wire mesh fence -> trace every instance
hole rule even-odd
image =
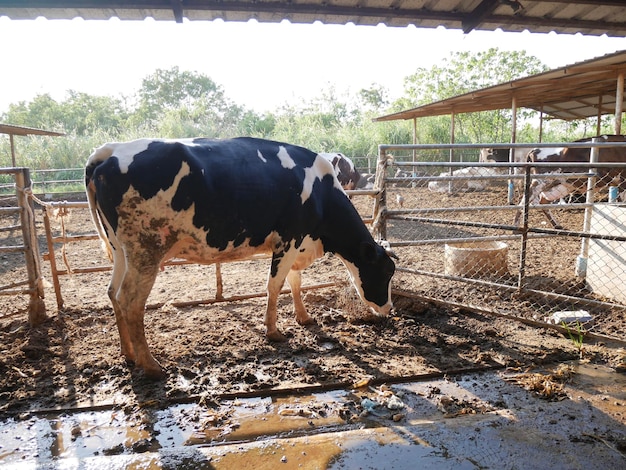
[[[560,324],[602,335],[623,338],[624,316],[626,304],[626,207],[620,196],[626,182],[626,164],[617,162],[587,163],[473,163],[420,161],[421,146],[381,146],[381,161],[385,162],[384,179],[383,216],[377,229],[400,257],[394,284],[398,290],[422,297],[452,304],[485,309],[534,321]],[[478,154],[478,145],[469,148]]]

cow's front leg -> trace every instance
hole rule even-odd
[[[266,337],[271,341],[283,342],[287,339],[277,328],[277,305],[278,297],[283,286],[286,277],[289,271],[293,261],[294,255],[285,252],[273,253],[269,277],[267,284],[267,302],[265,318],[266,332]]]
[[[291,289],[293,300],[293,307],[296,320],[300,325],[309,325],[315,323],[312,317],[308,313],[302,300],[301,289],[301,275],[302,271],[300,270],[291,269],[287,276],[287,281]]]

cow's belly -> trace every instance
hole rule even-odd
[[[199,242],[190,238],[185,238],[180,240],[170,248],[164,256],[164,260],[176,258],[183,259],[200,264],[210,264],[220,262],[238,261],[252,258],[256,255],[266,255],[271,253],[272,240],[276,236],[273,234],[268,237],[265,243],[259,246],[250,246],[247,240],[237,247],[233,246],[232,242],[223,250],[212,247],[203,242]]]
[[[173,210],[170,202],[175,188],[161,192],[148,200],[141,198],[131,186],[120,206],[126,208],[118,213],[118,226],[115,235],[120,244],[127,247],[127,252],[141,253],[141,259],[161,264],[173,258],[183,259],[200,264],[208,264],[249,259],[257,255],[269,255],[274,250],[278,251],[289,242],[292,250],[296,250],[294,269],[304,269],[323,254],[322,242],[306,236],[297,248],[291,240],[282,240],[278,232],[269,232],[264,238],[262,243],[251,245],[249,237],[237,241],[237,246],[232,240],[220,247],[211,246],[207,241],[207,235],[211,229],[205,230],[194,225],[195,208],[193,204],[187,210]]]

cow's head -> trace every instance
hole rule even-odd
[[[390,250],[376,243],[367,241],[362,243],[359,247],[358,259],[356,259],[354,264],[344,260],[356,289],[360,297],[376,315],[386,316],[392,311],[393,305],[391,299],[391,279],[395,271],[395,264],[391,258],[397,256]]]

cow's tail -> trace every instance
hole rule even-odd
[[[105,230],[100,212],[98,210],[95,185],[93,181],[93,174],[98,165],[107,159],[112,155],[112,151],[105,145],[95,150],[90,156],[87,162],[85,170],[85,183],[87,199],[92,219],[102,243],[103,248],[111,262],[113,257],[109,240]]]

